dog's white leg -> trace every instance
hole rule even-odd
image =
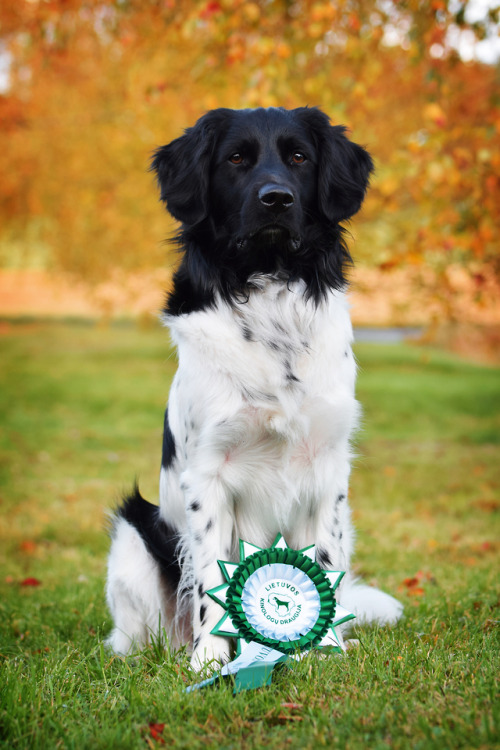
[[[322,568],[333,570],[349,571],[353,544],[353,534],[347,498],[347,486],[343,490],[335,492],[334,497],[320,503],[316,518],[316,530],[315,535],[316,559]]]
[[[112,543],[108,561],[108,572],[106,590],[106,599],[114,621],[114,627],[106,642],[117,653],[126,654],[144,647],[152,634],[157,635],[159,627],[165,627],[168,633],[171,624],[167,620],[167,596],[158,565],[147,550],[143,541],[136,529],[123,518],[118,517],[115,521],[112,537]]]
[[[328,452],[322,455],[317,456],[313,466],[312,477],[322,477],[317,486],[314,500],[313,537],[316,548],[316,559],[322,568],[333,570],[340,570],[348,572],[350,568],[350,562],[353,549],[353,532],[348,501],[348,483],[350,471],[349,453],[347,447],[342,450],[339,446],[335,453]],[[341,451],[345,453],[342,458]]]
[[[193,638],[192,666],[198,670],[206,663],[214,660],[223,663],[229,660],[230,652],[229,640],[219,636],[210,633],[224,614],[222,608],[207,595],[206,591],[225,582],[217,560],[230,560],[234,520],[227,492],[218,474],[203,477],[199,472],[186,472],[183,476],[183,487],[185,492],[189,539],[189,543],[192,559]]]
[[[329,498],[320,503],[316,520],[316,532],[315,536],[316,552],[316,559],[322,568],[330,570],[349,571],[353,544],[353,535],[347,498],[347,481],[345,487],[335,493],[333,499]],[[343,592],[342,582],[336,597],[344,607]],[[341,628],[337,628],[336,633],[343,647],[345,647],[343,640]]]
[[[343,630],[348,630],[353,624],[360,625],[374,623],[381,625],[394,624],[402,615],[402,605],[391,596],[377,589],[355,581],[350,572],[350,561],[354,544],[354,534],[350,518],[350,511],[347,498],[349,468],[347,464],[336,473],[337,481],[329,484],[338,490],[333,493],[333,497],[323,497],[318,506],[315,537],[317,562],[325,569],[342,570],[347,574],[340,584],[337,595],[340,604],[357,616],[356,620],[347,624]],[[338,479],[343,473],[345,479],[338,484]]]
[[[340,492],[328,506],[330,513],[324,507],[320,514],[320,521],[317,525],[316,546],[316,559],[324,569],[344,570],[347,574],[338,588],[338,601],[348,610],[356,615],[356,621],[348,623],[345,629],[349,629],[352,625],[374,624],[385,625],[393,624],[401,618],[403,606],[391,596],[377,589],[355,581],[350,574],[350,561],[353,545],[353,532],[350,520],[350,514],[345,493]]]

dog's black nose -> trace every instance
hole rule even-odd
[[[273,184],[268,184],[260,188],[258,195],[260,202],[276,213],[280,213],[285,211],[293,205],[294,201],[294,197],[292,193],[289,189],[279,185]]]

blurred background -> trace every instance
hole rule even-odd
[[[176,229],[160,205],[148,164],[152,150],[176,137],[210,107],[320,106],[334,122],[349,126],[353,138],[372,152],[378,167],[365,206],[351,227],[351,248],[357,264],[353,276],[353,317],[356,325],[422,326],[427,340],[484,360],[498,359],[500,348],[500,256],[500,68],[499,9],[486,0],[218,0],[16,0],[0,7],[0,316],[4,319],[26,316],[148,317],[157,312],[176,261],[174,250],[165,241]]]

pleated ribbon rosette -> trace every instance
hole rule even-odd
[[[188,692],[212,684],[222,677],[235,675],[235,691],[259,687],[270,683],[273,670],[277,664],[300,658],[310,649],[317,648],[340,653],[345,649],[334,628],[355,617],[335,601],[335,591],[344,575],[343,571],[324,571],[316,561],[315,545],[299,550],[294,550],[288,547],[282,535],[278,535],[271,548],[261,548],[240,539],[240,563],[218,561],[226,582],[206,592],[226,611],[211,633],[237,639],[237,657],[210,678],[188,688]]]

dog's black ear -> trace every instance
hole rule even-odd
[[[216,109],[201,117],[193,127],[187,129],[184,135],[155,151],[151,163],[151,169],[156,172],[161,198],[174,218],[187,225],[196,225],[208,215],[208,196],[210,165],[218,135],[227,123],[231,110]]]
[[[332,221],[337,222],[348,219],[360,209],[369,183],[369,179],[374,167],[372,159],[366,150],[346,137],[346,128],[342,126],[332,126],[327,115],[315,108],[301,108],[295,111],[304,125],[310,129],[318,148],[318,196],[320,208],[326,217]]]

